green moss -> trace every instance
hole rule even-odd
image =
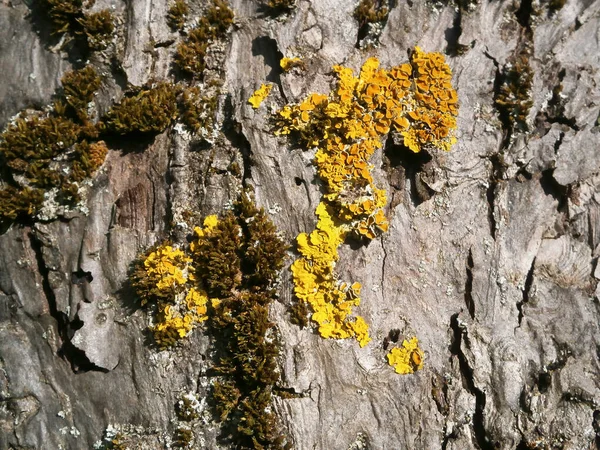
[[[234,215],[229,213],[219,221],[210,238],[201,242],[195,255],[195,264],[197,275],[202,281],[210,298],[222,298],[230,295],[231,290],[238,287],[242,280],[242,274],[240,269],[241,259],[240,252],[242,245],[239,226]]]
[[[164,81],[154,86],[129,94],[118,104],[113,106],[107,114],[105,121],[106,130],[114,134],[123,135],[134,133],[159,133],[165,130],[177,117],[177,87]]]
[[[106,9],[93,13],[87,14],[83,12],[83,0],[42,0],[44,4],[46,12],[52,26],[52,33],[58,35],[69,33],[78,38],[80,43],[83,43],[87,50],[103,50],[108,44],[114,31],[114,16],[110,10]]]
[[[205,292],[202,305],[208,305],[207,329],[214,344],[214,352],[212,372],[216,377],[209,397],[214,413],[222,423],[221,440],[238,448],[273,449],[289,448],[272,408],[273,388],[280,378],[277,362],[280,347],[274,325],[269,319],[269,306],[276,297],[275,288],[287,249],[263,209],[258,209],[248,194],[244,194],[224,217],[208,216],[204,222],[204,227],[195,227],[195,236],[186,250],[162,244],[147,252],[134,264],[130,277],[132,286],[144,304],[167,305],[162,312],[173,316],[173,310],[181,307],[174,297],[184,294],[187,300],[192,287],[197,293]],[[192,396],[185,396],[175,405],[179,421],[192,421],[198,418],[197,400]],[[181,440],[182,445],[187,445],[192,436],[186,433]]]
[[[179,426],[175,431],[175,435],[173,445],[176,448],[190,448],[194,441],[194,434],[192,430],[183,426]]]
[[[169,9],[167,15],[167,22],[170,27],[174,30],[183,30],[185,23],[186,18],[189,13],[189,8],[187,3],[183,0],[176,0],[173,5]]]
[[[309,322],[308,318],[310,313],[307,303],[303,301],[296,301],[289,307],[290,321],[292,323],[299,326],[301,328],[307,327]]]
[[[187,38],[178,45],[174,61],[183,74],[196,78],[202,78],[205,67],[205,58],[207,49],[211,42],[215,40],[224,38],[233,21],[233,12],[225,1],[221,0],[213,0],[211,5],[203,16],[200,18],[197,26],[189,32]]]
[[[222,378],[213,385],[211,401],[216,414],[223,423],[222,439],[240,448],[288,448],[272,408],[272,391],[280,376],[276,365],[280,347],[275,335],[274,325],[268,318],[269,306],[276,294],[274,287],[285,256],[286,247],[278,236],[275,228],[262,209],[258,209],[248,195],[244,194],[234,206],[233,211],[220,220],[210,234],[204,247],[197,250],[196,270],[211,295],[220,299],[209,320],[209,330],[215,341],[217,354],[213,370]]]
[[[50,159],[59,155],[76,142],[79,136],[79,126],[70,120],[62,117],[40,117],[36,115],[28,117],[21,117],[8,127],[1,137],[0,148],[0,153],[10,167],[10,161],[18,158],[26,161]]]

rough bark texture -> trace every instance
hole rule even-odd
[[[287,309],[293,300],[290,273],[283,272],[279,301],[271,311],[282,340],[282,388],[299,395],[277,399],[275,407],[296,449],[594,449],[600,444],[600,313],[597,264],[600,248],[600,152],[598,148],[600,99],[600,1],[570,0],[554,11],[547,2],[518,1],[436,2],[398,0],[391,9],[377,48],[356,49],[359,24],[352,16],[356,0],[299,0],[291,14],[274,19],[264,16],[255,1],[231,0],[236,22],[227,41],[213,50],[207,70],[223,70],[225,81],[218,114],[224,130],[211,146],[200,146],[194,137],[169,128],[141,150],[136,142],[112,148],[90,191],[87,214],[31,226],[14,226],[0,237],[0,448],[70,449],[91,448],[109,426],[131,426],[140,433],[139,448],[164,448],[173,431],[174,405],[183,393],[196,392],[203,398],[209,385],[209,341],[199,329],[175,351],[159,352],[149,344],[147,312],[139,308],[126,283],[129,265],[141,251],[163,238],[185,208],[203,215],[220,212],[245,184],[254,187],[258,204],[266,208],[288,242],[315,225],[314,210],[321,196],[310,154],[272,135],[267,109],[253,110],[246,100],[265,79],[276,85],[266,103],[280,106],[312,92],[330,92],[330,66],[341,63],[357,69],[368,56],[377,55],[385,68],[406,61],[408,49],[418,45],[427,51],[446,51],[459,95],[458,142],[450,153],[430,152],[430,158],[392,155],[392,142],[374,160],[376,181],[389,192],[391,231],[359,248],[343,247],[339,273],[364,285],[363,301],[357,312],[369,323],[373,341],[361,350],[355,341],[324,340],[313,331],[291,325]],[[69,56],[52,44],[24,1],[0,3],[0,126],[23,107],[48,104],[62,74],[70,67]],[[168,79],[178,36],[166,26],[166,0],[128,0],[114,4],[119,22],[115,57],[99,95],[99,103],[107,107],[127,82],[138,86],[152,79]],[[533,74],[528,132],[509,137],[494,102],[505,66],[527,45]],[[383,341],[393,329],[417,335],[425,353],[425,369],[402,377],[386,364]],[[218,422],[197,423],[195,448],[217,448]],[[306,70],[281,73],[278,64],[282,53],[304,56]],[[243,169],[240,177],[228,169],[234,161]],[[110,1],[97,0],[96,7],[111,7]]]

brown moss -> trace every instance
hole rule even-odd
[[[169,9],[167,15],[167,23],[172,29],[182,31],[184,26],[186,18],[189,13],[189,8],[187,2],[183,0],[176,0],[173,4]]]
[[[217,105],[217,99],[216,95],[212,96],[203,96],[198,87],[192,87],[183,90],[181,98],[181,121],[192,131],[196,133],[203,129],[211,133],[213,126],[213,120]]]
[[[101,78],[92,66],[87,66],[82,69],[67,72],[61,79],[61,83],[63,87],[63,92],[64,100],[71,109],[62,107],[61,104],[55,107],[58,114],[64,116],[70,113],[84,124],[88,119],[87,107],[89,103],[93,101],[95,93],[99,88],[101,84]]]
[[[266,12],[270,15],[275,16],[288,13],[295,9],[296,5],[296,0],[268,0],[262,4],[266,7],[265,8]]]
[[[388,9],[385,5],[383,0],[361,0],[361,1],[354,11],[353,16],[358,21],[361,26],[368,23],[374,23],[386,20],[388,15]]]
[[[202,78],[205,67],[205,58],[208,47],[212,41],[224,38],[229,28],[233,22],[233,12],[225,1],[221,0],[213,0],[211,5],[203,16],[200,18],[197,26],[189,32],[187,38],[182,42],[178,46],[175,57],[175,62],[177,66],[184,74],[194,78]]]
[[[105,121],[106,130],[115,134],[122,135],[134,133],[159,133],[165,130],[177,117],[177,87],[167,82],[161,82],[154,86],[130,93],[119,103],[113,106],[106,116]]]
[[[26,219],[35,215],[41,206],[44,198],[43,190],[26,188],[22,189],[18,189],[8,185],[7,187],[0,189],[0,228],[3,228],[10,223],[19,219]]]
[[[523,50],[513,61],[508,63],[504,68],[500,78],[500,82],[497,87],[494,99],[495,105],[499,112],[501,121],[510,136],[516,132],[524,132],[528,131],[527,117],[533,104],[531,96],[531,91],[533,84],[533,72],[529,64],[529,50]]]
[[[110,10],[106,9],[97,12],[83,15],[76,20],[82,28],[76,32],[78,34],[85,37],[89,50],[101,50],[107,47],[114,31],[114,16]]]
[[[81,11],[83,4],[82,0],[45,0],[47,11],[47,13],[53,27],[53,34],[61,34],[73,30],[77,25],[77,19],[81,17]]]

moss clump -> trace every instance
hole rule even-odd
[[[213,384],[211,399],[215,412],[223,423],[222,440],[233,443],[237,448],[288,448],[275,416],[272,411],[272,390],[280,375],[277,369],[277,360],[279,348],[274,332],[274,325],[268,318],[268,307],[275,297],[275,285],[278,272],[282,269],[286,247],[276,233],[276,229],[262,209],[258,210],[248,196],[244,195],[234,207],[234,211],[219,221],[209,234],[200,236],[193,249],[196,272],[205,285],[210,297],[217,297],[209,323],[209,329],[216,343],[217,357],[213,370],[222,377]]]
[[[213,0],[211,5],[206,12],[200,19],[196,27],[189,32],[187,38],[182,42],[178,46],[175,57],[175,62],[178,68],[186,75],[196,78],[202,78],[205,67],[205,58],[207,49],[211,42],[219,39],[223,39],[226,35],[227,31],[233,22],[233,12],[225,1],[221,0]]]
[[[73,207],[81,200],[80,183],[93,175],[103,162],[108,150],[104,142],[94,142],[98,134],[96,127],[88,117],[88,107],[100,85],[100,78],[91,67],[81,69],[66,73],[62,79],[63,91],[54,104],[54,111],[49,113],[38,111],[21,113],[0,135],[0,165],[4,167],[1,178],[5,187],[1,192],[3,200],[0,205],[0,221],[6,222],[31,218],[40,212],[44,197],[60,206]],[[43,191],[53,191],[45,196]],[[6,200],[13,195],[13,200]]]
[[[43,190],[30,188],[18,189],[11,186],[0,189],[0,227],[4,227],[8,223],[21,219],[27,219],[35,215],[41,207],[44,198],[44,194]]]
[[[361,27],[368,23],[377,23],[386,20],[389,12],[387,7],[385,5],[383,0],[361,0],[361,1],[354,11],[353,16],[359,23]]]
[[[195,235],[188,248],[178,248],[166,243],[152,249],[135,263],[130,282],[143,302],[158,305],[153,332],[161,348],[172,344],[167,339],[177,340],[187,335],[185,308],[189,308],[190,292],[202,293],[204,313],[208,314],[207,327],[215,343],[215,363],[212,371],[219,376],[211,391],[211,402],[215,413],[223,423],[222,440],[240,448],[288,448],[272,409],[272,391],[280,376],[277,367],[279,348],[273,323],[268,318],[269,306],[276,296],[277,275],[282,268],[286,248],[263,209],[258,209],[248,195],[244,194],[231,211],[221,218],[207,216],[202,227],[194,228]],[[195,420],[198,416],[199,407],[194,396],[184,397],[177,405],[178,420],[186,421]],[[171,336],[162,332],[166,329],[173,331]],[[194,314],[199,315],[199,310],[195,309]]]
[[[183,90],[180,103],[181,107],[181,121],[192,131],[196,133],[204,129],[206,133],[211,133],[213,129],[214,116],[217,106],[217,99],[216,95],[210,96],[203,96],[198,87],[192,87]]]
[[[99,88],[101,84],[101,79],[93,67],[87,66],[82,69],[68,72],[62,77],[61,82],[63,89],[64,99],[70,110],[61,112],[62,116],[69,113],[83,123],[87,122],[89,118],[87,109],[89,104],[93,99],[96,92]]]
[[[53,29],[52,33],[58,35],[66,33],[70,33],[82,41],[87,50],[101,50],[106,48],[114,30],[114,16],[110,10],[106,9],[97,12],[86,14],[83,10],[83,0],[43,0],[45,8],[51,23]]]
[[[82,0],[45,0],[47,13],[53,27],[53,34],[61,34],[78,28],[78,24],[77,20],[81,17],[83,4]]]
[[[189,13],[189,8],[187,2],[183,0],[176,0],[173,5],[169,9],[167,15],[167,22],[170,27],[174,30],[182,31],[185,24],[186,17]]]
[[[77,19],[77,21],[81,27],[76,33],[84,37],[90,50],[101,50],[106,48],[114,31],[114,15],[107,8],[98,12],[83,15]]]
[[[276,16],[281,14],[285,14],[291,12],[296,6],[296,0],[268,0],[263,3],[264,7],[266,11],[269,15]]]
[[[516,132],[524,132],[528,131],[527,117],[533,104],[531,96],[531,91],[533,84],[533,72],[529,63],[529,51],[525,50],[518,55],[514,61],[506,64],[499,78],[500,82],[496,87],[496,93],[494,99],[495,105],[499,113],[502,122],[510,137]]]
[[[120,103],[113,106],[104,120],[107,131],[115,134],[122,135],[134,133],[159,133],[165,130],[177,117],[177,88],[172,84],[165,82],[161,82],[152,87],[147,88],[128,94]]]
[[[354,11],[353,15],[359,25],[357,41],[357,47],[360,48],[372,47],[377,45],[384,25],[388,18],[389,10],[387,6],[387,0],[362,0]]]

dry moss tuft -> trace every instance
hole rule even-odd
[[[134,133],[159,133],[163,131],[176,119],[178,114],[177,103],[177,89],[172,83],[162,82],[151,87],[130,93],[118,104],[114,105],[108,113],[105,119],[106,130],[114,134],[123,135]]]
[[[189,8],[187,2],[183,0],[176,0],[173,4],[169,9],[167,15],[167,23],[173,30],[177,30],[182,31],[185,24],[186,19],[189,13]]]
[[[186,39],[178,45],[175,57],[175,63],[182,73],[191,77],[201,79],[205,68],[205,58],[207,49],[211,42],[219,39],[223,39],[226,35],[227,31],[233,22],[233,12],[225,1],[221,0],[213,0],[211,5],[206,12],[199,20],[197,26],[190,31]]]

